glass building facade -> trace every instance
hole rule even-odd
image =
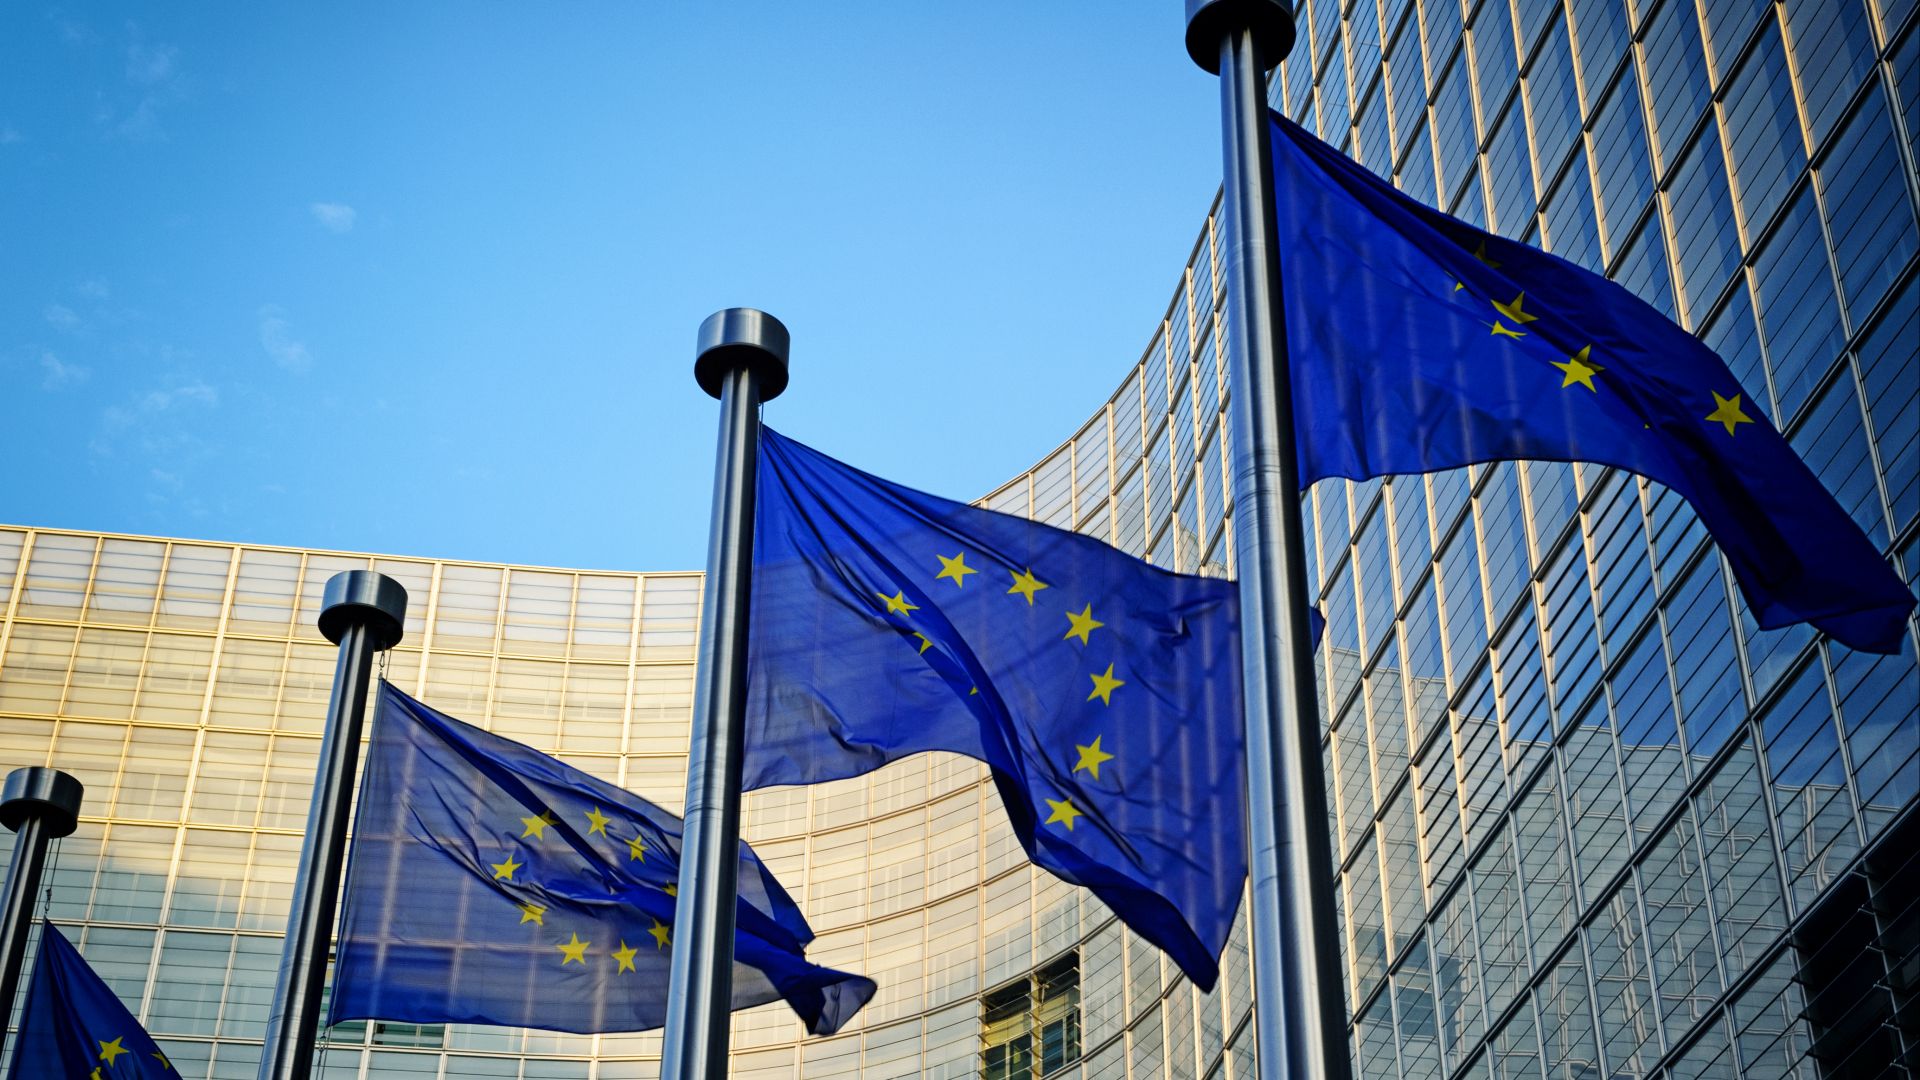
[[[1303,499],[1310,575],[1330,625],[1320,658],[1325,762],[1352,1055],[1365,1080],[1910,1076],[1919,1072],[1920,680],[1913,635],[1897,657],[1858,655],[1803,630],[1758,631],[1697,522],[1670,492],[1609,469],[1505,464],[1388,481],[1320,483]],[[1710,342],[1909,582],[1920,580],[1920,27],[1914,0],[1313,0],[1298,9],[1299,43],[1272,82],[1274,104],[1423,200],[1611,275]],[[0,527],[0,766],[56,764],[87,783],[82,828],[55,849],[49,908],[191,1078],[254,1075],[334,659],[312,624],[322,582],[340,569],[373,567],[402,581],[412,594],[406,640],[385,659],[387,677],[423,700],[677,809],[682,798],[699,575],[570,571]],[[880,994],[841,1036],[808,1040],[782,1004],[735,1017],[737,1077],[1252,1077],[1249,948],[1236,934],[1215,991],[1203,995],[1092,899],[1027,865],[979,765],[927,755],[848,782],[750,795],[746,832],[820,932],[813,959],[876,978]],[[1146,349],[1106,404],[1063,445],[981,504],[1085,531],[1178,570],[1222,575],[1232,564],[1220,275],[1210,218]],[[319,1077],[616,1080],[658,1072],[657,1034],[578,1036],[475,1027],[351,1024],[329,1033]]]

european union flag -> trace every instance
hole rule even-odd
[[[1626,289],[1562,259],[1477,229],[1419,203],[1276,113],[1272,133],[1283,304],[1302,482],[1437,470],[1506,459],[1581,461],[1619,467],[1663,484],[1685,498],[1724,553],[1761,628],[1806,621],[1856,650],[1896,652],[1915,599],[1876,548],[1766,418],[1761,403],[1711,350]]]
[[[50,923],[43,922],[37,961],[13,1049],[9,1080],[43,1080],[48,1077],[61,1077],[124,1080],[178,1080],[179,1075],[165,1055],[106,983],[93,971],[70,942]]]
[[[745,785],[748,789],[849,778],[919,751],[953,751],[989,764],[1014,830],[1033,863],[1091,890],[1138,933],[1164,950],[1202,987],[1211,987],[1247,873],[1236,590],[1230,581],[1172,574],[1083,535],[917,492],[863,473],[765,429],[760,451],[751,600]]]
[[[665,1022],[681,821],[660,808],[539,752],[451,719],[382,682],[370,754],[359,795],[328,1023],[366,1017],[422,1023],[471,1022],[588,1033],[643,1030]],[[870,980],[808,964],[802,952],[813,933],[772,874],[743,842],[740,857],[732,1005],[737,1010],[784,997],[815,1034],[836,1032],[876,991]]]

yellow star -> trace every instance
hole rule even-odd
[[[628,841],[629,851],[629,861],[646,861],[646,853],[648,849],[642,837],[637,836]]]
[[[1591,391],[1598,393],[1592,381],[1593,375],[1606,369],[1590,362],[1590,344],[1563,362],[1552,362],[1554,366],[1565,372],[1561,388],[1569,387],[1577,383],[1583,385]]]
[[[522,912],[520,923],[524,924],[530,922],[540,925],[544,925],[543,917],[546,907],[528,902],[519,905]]]
[[[522,834],[522,839],[531,836],[537,839],[544,839],[544,829],[557,823],[550,812],[544,811],[538,815],[520,818],[526,828]]]
[[[159,1061],[163,1069],[178,1072],[169,1060],[162,1052],[155,1050],[151,1055]]]
[[[671,931],[668,925],[654,919],[649,932],[655,940],[657,950],[667,948],[671,943]]]
[[[1095,687],[1085,700],[1091,701],[1097,698],[1110,707],[1112,691],[1126,684],[1125,681],[1113,677],[1113,669],[1114,665],[1110,663],[1104,673],[1090,675]]]
[[[1102,736],[1096,736],[1091,745],[1076,745],[1078,761],[1072,772],[1076,773],[1083,770],[1089,771],[1096,781],[1099,777],[1100,764],[1114,759],[1115,755],[1104,752],[1101,745]]]
[[[1052,811],[1051,815],[1044,824],[1051,824],[1060,823],[1064,824],[1069,832],[1073,830],[1075,818],[1085,815],[1075,807],[1070,799],[1063,800],[1045,799]]]
[[[890,597],[876,591],[875,595],[880,597],[885,601],[888,613],[906,615],[912,611],[918,610],[917,605],[913,605],[904,598],[903,590]]]
[[[89,1080],[103,1080],[102,1073],[100,1067],[94,1067],[89,1075]]]
[[[515,871],[523,865],[514,861],[513,854],[509,853],[507,859],[500,863],[490,864],[494,872],[494,880],[505,880],[511,882]]]
[[[931,640],[921,633],[916,632],[913,636],[919,640],[921,644],[918,649],[919,653],[924,654],[932,645]]]
[[[1495,336],[1504,336],[1517,339],[1527,336],[1524,332],[1508,327],[1496,320],[1491,326],[1491,333]]]
[[[670,883],[664,886],[663,891],[671,897],[677,897],[677,883]]]
[[[606,835],[606,827],[611,819],[601,813],[597,805],[586,815],[590,824],[589,834]]]
[[[942,569],[935,579],[951,579],[959,587],[964,587],[964,577],[969,574],[978,573],[976,569],[966,566],[964,562],[964,550],[950,559],[944,556],[936,555],[942,565]]]
[[[1736,394],[1731,398],[1724,398],[1716,392],[1712,392],[1716,403],[1716,409],[1705,417],[1706,420],[1723,424],[1728,434],[1733,435],[1737,426],[1742,423],[1750,423],[1755,422],[1741,410],[1741,394]]]
[[[118,1057],[129,1052],[122,1045],[124,1036],[116,1038],[110,1042],[104,1041],[99,1041],[100,1050],[99,1057],[109,1068],[113,1065]]]
[[[630,946],[622,939],[620,943],[620,947],[611,953],[617,964],[616,973],[627,971],[635,971],[634,958],[638,951]]]
[[[1013,586],[1006,593],[1011,594],[1017,593],[1023,595],[1030,606],[1033,604],[1034,595],[1037,591],[1050,587],[1036,579],[1029,568],[1025,572],[1012,574]]]
[[[563,953],[562,965],[572,962],[578,962],[584,966],[585,953],[591,942],[579,940],[577,933],[572,933],[570,943],[559,944],[554,947]]]
[[[1513,301],[1504,304],[1493,300],[1493,306],[1505,317],[1523,325],[1537,320],[1537,316],[1523,311],[1524,292],[1517,294]]]
[[[1489,258],[1486,252],[1486,243],[1483,238],[1473,255],[1476,259],[1492,269],[1498,269],[1503,265]],[[1465,287],[1464,282],[1456,282],[1455,291],[1459,291]]]
[[[1091,607],[1089,603],[1081,613],[1065,612],[1072,625],[1062,639],[1077,637],[1085,644],[1090,644],[1090,635],[1093,629],[1104,627],[1104,623],[1094,619],[1091,614]]]

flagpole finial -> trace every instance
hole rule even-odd
[[[759,377],[759,401],[764,402],[779,396],[787,386],[790,337],[785,325],[768,313],[753,308],[728,308],[714,313],[701,324],[697,338],[696,381],[709,395],[719,399],[727,371],[743,366],[755,368]]]
[[[1290,50],[1295,40],[1294,18],[1288,8],[1277,0],[1186,0],[1186,45],[1190,56],[1197,65],[1211,74],[1219,74],[1221,69],[1221,44],[1226,35],[1243,29],[1251,31],[1267,68],[1277,66]]]
[[[84,790],[82,783],[72,775],[56,769],[35,766],[15,769],[7,775],[0,797],[0,824],[17,833],[28,817],[38,817],[49,840],[74,833]]]
[[[338,645],[354,625],[369,626],[376,651],[385,651],[402,640],[408,597],[405,589],[397,580],[370,570],[351,570],[336,574],[327,581],[323,596],[323,608],[317,620],[318,627],[329,641]]]

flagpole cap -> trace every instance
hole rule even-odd
[[[74,833],[84,790],[81,780],[58,769],[34,766],[15,769],[7,775],[0,797],[0,824],[17,833],[31,817],[41,818],[47,838],[64,837]]]
[[[779,320],[766,312],[750,308],[727,308],[710,315],[700,326],[697,339],[696,381],[711,397],[720,398],[726,374],[740,366],[756,369],[760,379],[760,401],[770,401],[784,391],[788,383],[789,331]]]
[[[351,570],[335,574],[327,581],[323,595],[323,608],[317,619],[318,628],[332,643],[339,644],[353,626],[365,626],[371,631],[376,651],[383,651],[392,647],[402,639],[408,598],[405,588],[397,581],[385,575],[369,570]]]
[[[1219,75],[1221,63],[1220,46],[1226,35],[1245,28],[1251,30],[1268,68],[1277,67],[1295,42],[1295,25],[1290,9],[1276,0],[1186,0],[1186,46],[1192,60],[1208,73]]]

